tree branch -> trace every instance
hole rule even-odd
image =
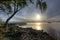
[[[13,18],[13,17],[16,13],[22,9],[21,7],[20,9],[14,12],[6,21],[4,25],[4,27],[6,27],[10,19]]]

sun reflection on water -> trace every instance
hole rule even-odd
[[[42,30],[41,23],[36,23],[35,26],[36,24],[35,28],[36,26],[36,30]]]

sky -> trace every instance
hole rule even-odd
[[[59,3],[60,5],[60,0],[45,0],[47,4],[47,8],[45,12],[43,13],[40,13],[40,12],[39,8],[36,8],[35,5],[31,4],[27,7],[24,8],[15,15],[10,21],[11,22],[17,22],[21,21],[19,22],[27,20],[28,21],[29,20],[33,20],[38,13],[40,15],[41,14],[41,17],[45,20],[47,20],[47,18],[50,20],[60,20],[59,17],[60,19],[60,7]],[[7,13],[6,15],[3,11],[2,13],[1,11],[0,16],[4,22],[5,20],[6,22],[7,17],[8,19]]]

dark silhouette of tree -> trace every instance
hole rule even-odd
[[[2,20],[0,16],[0,23],[2,23]]]
[[[47,6],[45,1],[43,0],[38,0],[36,4],[36,7],[39,7],[41,11],[41,13],[46,10]]]

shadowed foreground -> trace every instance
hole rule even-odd
[[[21,28],[17,31],[11,31],[11,30],[8,32],[1,33],[4,34],[5,39],[0,39],[1,40],[56,40],[54,38],[47,33],[45,32],[42,31],[44,30],[35,30],[31,28]]]

